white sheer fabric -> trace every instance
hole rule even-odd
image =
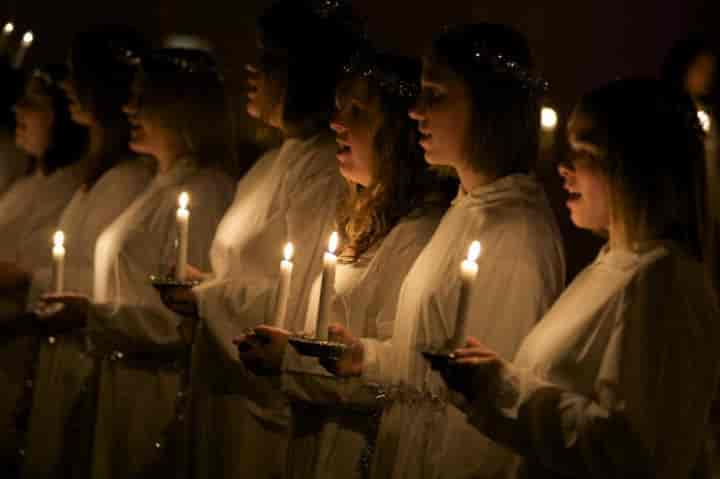
[[[20,151],[15,145],[14,133],[0,130],[0,198],[10,187],[16,180],[21,179],[29,167],[29,160],[28,156]]]
[[[331,375],[314,359],[300,356],[289,346],[284,361],[283,388],[290,398],[299,403],[294,412],[287,473],[288,477],[303,478],[345,478],[362,477],[364,453],[374,439],[379,404],[375,399],[375,390],[363,387],[360,381],[339,379]],[[401,284],[417,256],[431,238],[443,212],[436,209],[413,215],[402,221],[373,249],[353,264],[338,264],[335,281],[335,293],[330,322],[343,324],[357,337],[388,339],[392,330],[385,323],[381,329],[377,321],[383,310],[395,311]],[[314,282],[308,309],[305,332],[315,333],[319,299],[320,277]],[[313,414],[302,414],[309,411]]]
[[[237,477],[244,474],[255,477],[273,477],[283,471],[289,413],[286,399],[278,387],[269,380],[247,374],[231,341],[246,328],[262,324],[272,311],[283,245],[292,240],[296,249],[292,284],[289,299],[286,329],[301,330],[304,324],[307,299],[312,280],[321,268],[321,253],[332,229],[337,201],[343,182],[338,172],[335,156],[337,145],[330,136],[321,135],[305,140],[289,139],[277,150],[264,155],[238,184],[235,200],[219,227],[211,252],[214,278],[195,289],[202,323],[197,335],[193,357],[193,385],[196,401],[196,476],[201,477]]]
[[[64,451],[66,429],[80,397],[85,390],[85,383],[92,370],[92,360],[85,354],[86,346],[83,337],[57,337],[55,342],[41,345],[37,362],[36,376],[33,385],[33,406],[31,414],[25,458],[25,474],[29,477],[53,477],[58,475]],[[93,263],[95,242],[105,228],[115,220],[136,198],[147,186],[153,175],[152,165],[146,160],[134,158],[123,161],[102,175],[90,189],[78,189],[61,216],[59,228],[66,233],[66,254],[65,282],[67,290],[91,296],[94,273]],[[47,290],[51,276],[50,269],[40,269],[34,274],[30,297],[36,297]]]
[[[638,245],[634,251],[604,248],[595,262],[582,271],[520,347],[514,362],[503,365],[488,394],[480,394],[475,404],[463,406],[470,412],[470,420],[499,440],[517,447],[528,458],[520,477],[547,477],[552,474],[568,477],[618,478],[623,477],[688,478],[700,456],[710,402],[716,389],[720,361],[717,352],[720,342],[717,305],[700,264],[683,254],[672,242]]]
[[[478,274],[472,287],[467,334],[478,337],[505,357],[512,357],[524,337],[557,297],[564,284],[564,262],[560,234],[542,188],[532,176],[512,175],[460,195],[409,272],[401,290],[395,315],[391,340],[380,342],[364,338],[366,380],[420,392],[426,399],[411,401],[400,398],[385,411],[380,426],[374,468],[375,477],[473,478],[498,476],[512,461],[512,454],[468,426],[461,413],[453,407],[428,398],[444,395],[444,386],[420,354],[421,350],[442,348],[453,334],[458,306],[460,265],[472,241],[479,240],[484,250],[478,261]]]
[[[86,330],[91,340],[109,348],[123,351],[127,346],[134,352],[156,353],[176,347],[180,352],[182,340],[177,329],[183,319],[166,308],[149,281],[150,275],[167,268],[164,262],[175,263],[174,244],[177,234],[176,215],[179,193],[186,192],[191,196],[188,261],[201,268],[209,268],[209,248],[217,226],[232,198],[234,185],[228,175],[215,170],[199,168],[190,161],[177,165],[169,172],[157,175],[148,188],[99,237],[95,251],[95,304],[91,309]],[[152,366],[138,368],[120,361],[105,360],[101,362],[96,420],[94,432],[92,478],[122,478],[136,476],[156,464],[163,454],[156,445],[165,446],[164,430],[174,421],[176,397],[179,390],[179,371],[173,368]]]
[[[60,215],[81,183],[84,170],[84,163],[81,162],[59,169],[47,176],[39,171],[31,175],[21,178],[14,182],[0,199],[0,256],[0,260],[17,263],[21,267],[31,271],[44,267],[49,267],[51,259],[52,236],[59,223]]]

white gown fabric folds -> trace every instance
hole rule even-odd
[[[531,175],[512,175],[480,187],[467,194],[461,192],[405,279],[392,322],[392,338],[388,341],[363,339],[365,350],[364,380],[381,384],[388,388],[389,403],[382,417],[373,466],[373,477],[418,478],[459,478],[499,477],[514,459],[510,451],[497,445],[469,426],[461,412],[446,402],[446,391],[439,376],[430,369],[419,351],[443,348],[454,333],[460,286],[460,266],[472,241],[477,240],[482,243],[482,254],[478,260],[478,273],[471,290],[466,334],[479,338],[506,358],[511,358],[525,336],[563,290],[565,273],[561,238],[543,189]]]
[[[283,389],[294,402],[287,472],[289,478],[356,478],[367,477],[370,453],[377,431],[380,404],[375,399],[377,390],[366,386],[356,379],[340,379],[330,374],[313,358],[301,356],[288,346],[284,362],[282,381]],[[402,221],[374,248],[352,264],[337,264],[334,295],[329,323],[341,323],[355,336],[388,340],[392,333],[391,324],[377,324],[382,310],[395,311],[400,288],[409,269],[432,235],[444,211],[436,207],[422,212],[418,211]],[[305,329],[306,333],[315,335],[321,280],[319,276],[312,288]]]
[[[24,474],[28,477],[56,477],[62,473],[62,461],[75,459],[64,448],[74,441],[65,441],[65,435],[74,431],[67,427],[83,392],[87,390],[86,383],[92,370],[93,360],[87,356],[84,336],[68,335],[47,340],[40,346],[33,388],[33,401],[25,453]],[[91,298],[93,293],[95,242],[100,235],[136,198],[147,186],[152,177],[153,171],[149,162],[144,159],[131,158],[123,161],[103,174],[90,189],[79,188],[61,215],[59,228],[65,232],[66,243],[65,284],[67,291],[80,293]],[[50,268],[35,272],[31,289],[31,298],[36,298],[48,289],[51,277]]]
[[[49,175],[45,175],[39,170],[32,174],[16,180],[0,198],[0,230],[2,234],[0,242],[0,261],[12,262],[31,272],[41,268],[50,266],[53,231],[58,227],[61,214],[80,185],[84,171],[84,162],[79,162],[56,170]]]
[[[183,358],[184,344],[178,329],[183,319],[165,307],[149,280],[149,275],[167,272],[176,259],[174,244],[178,233],[176,215],[179,193],[188,192],[190,199],[188,262],[200,268],[209,269],[209,248],[217,227],[232,198],[235,183],[228,176],[216,170],[196,167],[191,160],[174,166],[171,171],[157,176],[146,190],[100,235],[95,250],[94,304],[90,312],[86,329],[90,341],[104,350],[99,363],[99,388],[92,450],[93,454],[92,478],[152,477],[156,473],[178,474],[172,467],[184,468],[181,458],[166,457],[179,451],[168,451],[166,431],[175,421],[177,395],[181,392],[180,377],[182,369],[175,364]]]
[[[634,251],[604,248],[596,260],[582,271],[522,344],[513,363],[507,363],[493,374],[489,395],[480,394],[474,403],[462,406],[469,414],[469,420],[499,440],[518,448],[527,458],[517,477],[623,478],[627,477],[688,478],[700,459],[709,407],[716,389],[720,360],[717,353],[720,341],[718,307],[701,265],[686,255],[673,242],[656,242],[637,245]]]
[[[285,397],[275,382],[247,373],[231,340],[248,328],[266,322],[272,311],[284,244],[290,240],[295,246],[294,270],[285,327],[292,330],[302,330],[304,323],[306,306],[312,279],[319,273],[324,246],[331,231],[338,197],[343,185],[335,160],[336,144],[329,135],[320,135],[305,140],[287,139],[280,148],[263,155],[238,185],[234,202],[219,226],[211,251],[213,278],[195,288],[201,322],[196,336],[192,379],[195,417],[195,477],[281,477],[283,473],[289,411]]]

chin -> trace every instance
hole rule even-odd
[[[258,108],[252,100],[250,100],[247,105],[246,110],[247,114],[251,117],[255,119],[260,119],[260,112]]]

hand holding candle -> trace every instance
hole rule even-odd
[[[291,280],[293,268],[292,258],[294,253],[294,248],[292,243],[287,243],[283,249],[284,258],[281,262],[280,269],[280,279],[276,297],[274,317],[272,325],[280,328],[284,327],[287,310],[287,304],[289,296]]]
[[[316,328],[316,335],[318,339],[327,340],[331,304],[334,293],[335,272],[337,261],[337,257],[335,253],[338,245],[339,239],[337,232],[333,232],[330,237],[328,245],[328,250],[323,257],[323,267]]]
[[[53,259],[53,280],[55,293],[62,293],[64,289],[64,262],[66,251],[64,245],[64,234],[62,231],[58,231],[54,234],[52,251]]]
[[[188,192],[182,192],[179,196],[178,201],[179,207],[176,214],[178,229],[178,238],[177,257],[175,271],[175,279],[179,281],[184,281],[187,275],[188,246],[189,238],[189,220],[190,214],[188,208],[190,199]]]
[[[34,40],[34,36],[31,31],[27,31],[23,36],[18,51],[17,50],[13,63],[13,67],[18,70],[22,65],[26,54],[28,50],[32,44]]]
[[[449,343],[449,348],[453,350],[463,346],[466,338],[467,322],[469,310],[472,287],[478,272],[477,260],[481,253],[481,245],[479,241],[473,241],[469,248],[467,258],[461,264],[461,272],[460,276],[461,280],[460,291],[455,329],[454,334]]]

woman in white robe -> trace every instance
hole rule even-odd
[[[392,337],[382,342],[374,338],[355,338],[345,332],[345,341],[354,347],[344,367],[337,372],[344,376],[360,375],[365,382],[383,384],[388,403],[382,416],[371,477],[477,478],[496,477],[514,461],[512,453],[468,426],[460,412],[445,401],[445,389],[420,352],[447,349],[454,335],[475,334],[510,358],[535,322],[553,302],[564,286],[564,260],[560,235],[542,187],[529,172],[537,151],[539,116],[537,84],[527,73],[530,56],[523,36],[502,25],[479,24],[444,30],[435,40],[431,54],[423,60],[423,92],[411,115],[418,122],[426,162],[453,167],[462,182],[459,194],[409,272],[400,291],[397,307],[384,321],[392,323]],[[472,242],[479,241],[483,252],[477,261],[478,271],[470,289],[464,330],[459,328],[460,266]],[[517,68],[509,69],[506,62],[512,62]]]
[[[515,477],[637,477],[670,478],[702,477],[703,449],[709,410],[720,372],[717,292],[712,290],[708,272],[718,273],[703,243],[708,225],[702,140],[691,102],[653,80],[625,80],[603,87],[583,97],[570,122],[568,133],[573,153],[571,164],[559,168],[570,196],[568,203],[572,221],[579,227],[608,234],[608,242],[594,262],[581,272],[523,343],[512,363],[500,357],[480,339],[470,338],[464,348],[456,350],[456,364],[443,371],[451,387],[460,393],[454,397],[471,423],[497,441],[509,445],[525,457]],[[640,114],[647,120],[639,124],[633,120]]]
[[[85,333],[92,346],[91,354],[97,361],[98,386],[90,463],[90,476],[98,478],[149,477],[159,473],[174,475],[184,472],[184,454],[168,446],[179,438],[166,433],[175,421],[177,396],[184,393],[181,382],[185,371],[186,345],[180,331],[182,318],[165,307],[149,280],[150,275],[167,272],[177,257],[174,247],[178,231],[176,215],[180,192],[189,194],[191,214],[189,230],[188,261],[207,269],[209,247],[218,224],[231,200],[234,185],[229,176],[220,169],[222,165],[232,170],[231,126],[223,86],[212,56],[200,51],[166,49],[142,55],[140,71],[137,76],[135,98],[125,108],[132,127],[130,146],[136,152],[152,156],[157,161],[158,173],[150,185],[100,236],[94,248],[94,289],[91,303],[86,298],[58,295],[46,298],[46,302],[60,302],[70,305],[85,317]],[[182,93],[190,89],[204,92],[202,99],[189,101]]]
[[[339,12],[325,6],[319,11],[310,10],[307,2],[287,1],[275,2],[259,19],[260,41],[260,63],[246,67],[249,73],[248,114],[283,132],[285,139],[279,149],[264,155],[238,184],[235,201],[220,225],[211,250],[212,273],[201,276],[207,279],[192,291],[201,321],[194,342],[192,377],[194,455],[195,477],[279,477],[283,475],[289,411],[285,397],[273,381],[247,373],[231,340],[247,329],[264,323],[272,310],[283,247],[288,240],[295,244],[297,253],[285,327],[294,331],[303,329],[309,287],[322,266],[318,261],[330,234],[338,197],[344,185],[336,167],[336,145],[328,134],[327,126],[332,106],[337,69],[349,53],[348,35],[338,21]]]
[[[406,115],[419,90],[419,62],[374,52],[369,48],[358,53],[344,69],[347,73],[336,94],[337,111],[331,124],[340,148],[338,159],[340,171],[352,187],[337,218],[343,246],[335,273],[332,306],[324,315],[329,322],[342,324],[356,335],[384,339],[389,337],[392,325],[376,323],[383,309],[395,310],[399,290],[405,275],[432,234],[449,200],[449,181],[441,182],[429,171],[416,142],[416,124]],[[376,426],[373,416],[378,413],[377,390],[337,378],[326,372],[315,359],[299,355],[286,344],[290,331],[277,328],[257,327],[256,334],[274,339],[267,345],[242,352],[241,357],[251,366],[277,370],[282,363],[282,386],[292,403],[292,420],[286,477],[306,478],[363,477],[367,475],[367,455],[375,438]],[[321,280],[318,275],[311,290],[305,329],[306,334],[317,335]]]
[[[33,168],[24,176],[16,180],[0,198],[0,260],[11,264],[16,274],[28,277],[36,270],[48,267],[51,260],[51,239],[62,211],[82,180],[84,164],[80,159],[85,145],[85,129],[71,121],[66,99],[59,85],[65,75],[64,67],[47,66],[34,72],[27,84],[24,95],[15,106],[16,124],[16,141]],[[10,455],[14,461],[17,453],[15,410],[25,387],[26,367],[19,366],[32,361],[34,348],[32,338],[15,338],[2,343],[0,350],[0,388],[3,392],[0,408],[1,456]],[[5,326],[10,322],[16,322],[24,309],[25,290],[21,288],[0,288],[0,315]]]
[[[116,59],[116,48],[122,47],[136,49],[143,43],[133,33],[101,30],[79,33],[72,45],[70,58],[71,76],[63,85],[69,100],[71,115],[75,122],[88,128],[89,148],[85,160],[87,168],[83,183],[61,215],[58,228],[65,232],[65,263],[64,290],[88,296],[93,293],[95,243],[100,235],[145,189],[152,178],[153,166],[148,161],[139,159],[128,151],[129,125],[121,110],[129,92],[132,70],[125,62]],[[28,379],[31,414],[22,453],[25,475],[32,477],[56,477],[75,461],[69,451],[72,445],[82,451],[90,439],[80,437],[69,425],[73,423],[73,414],[86,396],[82,394],[91,372],[93,361],[86,353],[86,344],[83,335],[69,334],[38,338],[40,342],[35,371]],[[29,296],[31,304],[44,293],[51,292],[51,267],[34,271]],[[76,441],[64,441],[65,434],[76,435]]]

